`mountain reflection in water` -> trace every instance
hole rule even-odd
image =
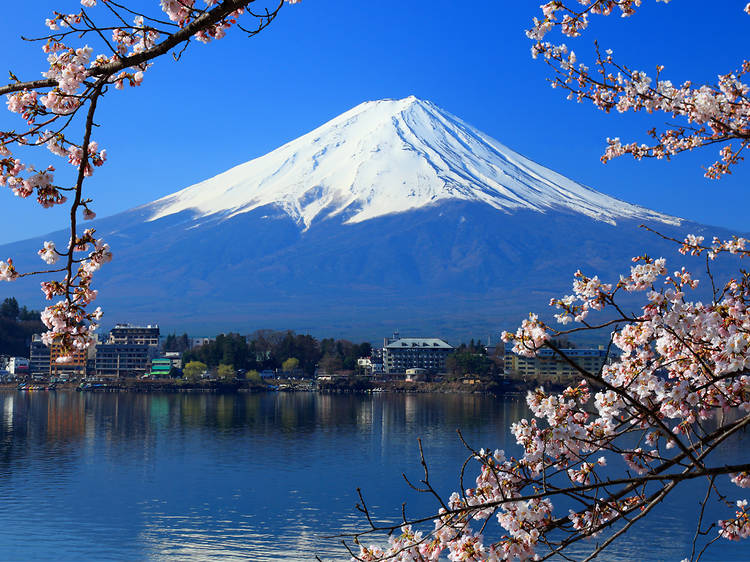
[[[348,559],[338,540],[324,537],[366,527],[363,519],[354,508],[358,486],[379,518],[398,521],[402,500],[408,499],[408,514],[426,514],[435,508],[431,499],[409,492],[400,473],[405,472],[416,481],[422,477],[416,439],[421,436],[436,488],[446,495],[458,488],[457,474],[468,453],[456,435],[457,428],[472,446],[517,450],[509,425],[527,414],[524,400],[465,395],[327,395],[311,393],[236,394],[162,394],[26,393],[0,391],[0,541],[3,559],[106,560],[277,560]],[[701,486],[686,486],[675,504],[663,507],[601,559],[679,560],[689,554]],[[724,560],[750,560],[748,545],[724,542],[714,554]],[[721,451],[728,461],[747,455],[739,441]],[[746,496],[737,488],[735,500]]]

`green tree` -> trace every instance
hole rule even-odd
[[[177,348],[176,351],[183,352],[190,349],[190,339],[187,333],[183,333],[176,341]]]
[[[318,340],[309,335],[296,335],[294,339],[294,352],[289,355],[299,359],[301,367],[307,376],[314,376],[315,368],[322,356]]]
[[[172,334],[168,334],[164,342],[163,347],[164,351],[174,351],[175,349],[174,350],[175,344],[174,346],[175,336]]]
[[[40,313],[35,310],[29,310],[26,306],[22,306],[18,315],[18,320],[21,321],[36,322],[40,322]]]
[[[343,363],[342,359],[339,355],[332,353],[328,353],[322,357],[319,364],[320,370],[326,373],[332,373],[339,370],[343,369]]]
[[[175,334],[171,334],[166,337],[164,344],[164,351],[171,352],[177,352],[184,353],[190,349],[190,341],[187,333],[182,334],[184,335],[178,336]]]
[[[38,312],[28,310],[25,306],[19,309],[17,300],[12,297],[4,300],[0,305],[0,355],[5,355],[27,357],[29,352],[29,346],[33,334],[45,332],[46,328],[42,323]]]
[[[357,358],[364,357],[369,357],[372,352],[372,346],[368,341],[363,343],[359,344],[357,351]]]
[[[446,368],[451,377],[449,378],[459,378],[467,374],[477,375],[482,378],[490,376],[493,372],[495,364],[483,353],[470,352],[465,346],[461,346],[458,350],[446,358]]]
[[[262,378],[260,374],[257,370],[252,370],[247,372],[245,376],[246,380],[247,380],[253,383],[260,383],[262,382]]]
[[[219,334],[215,340],[195,348],[183,352],[183,363],[188,363],[192,361],[199,361],[205,363],[211,368],[216,368],[220,364],[232,365],[238,369],[246,369],[255,367],[255,360],[251,361],[250,351],[245,337],[238,334]],[[176,346],[182,341],[188,337],[185,335],[179,338],[175,337]]]
[[[202,374],[206,371],[208,367],[205,363],[198,361],[192,361],[186,364],[183,370],[183,374],[184,378],[190,381],[194,381],[199,379]]]
[[[236,374],[234,367],[231,365],[223,364],[223,363],[218,366],[217,373],[218,378],[224,380],[229,380],[234,378]]]
[[[285,372],[290,372],[298,368],[299,364],[299,360],[294,357],[287,358],[282,364],[282,370]]]

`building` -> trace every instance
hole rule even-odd
[[[422,369],[431,374],[445,372],[446,357],[454,351],[453,347],[441,339],[433,338],[399,338],[386,340],[386,344],[383,349],[383,362],[385,374],[406,373],[407,369]]]
[[[164,352],[164,358],[169,359],[171,363],[171,366],[177,369],[182,369],[182,356],[180,352]]]
[[[38,334],[33,334],[30,346],[29,365],[29,372],[32,377],[49,377],[50,373],[50,350],[48,346],[42,342],[42,337]]]
[[[151,367],[149,375],[154,378],[168,378],[172,368],[172,361],[168,358],[156,358],[151,360]]]
[[[135,326],[128,324],[117,324],[110,332],[107,344],[144,345],[159,347],[160,333],[158,325],[139,326]]]
[[[427,377],[428,373],[426,369],[418,368],[411,368],[406,370],[405,377],[405,382],[416,382],[425,381]]]
[[[374,376],[379,375],[383,373],[383,367],[382,360],[379,362],[375,362],[372,356],[368,357],[362,357],[357,359],[358,371],[367,376]]]
[[[118,324],[110,332],[106,343],[97,346],[94,364],[94,373],[97,378],[114,378],[143,376],[151,371],[151,360],[158,356],[160,333],[158,325],[138,326],[127,324]]]
[[[191,348],[199,347],[203,345],[206,345],[214,341],[214,338],[205,337],[202,337],[198,338],[191,338],[190,341]]]
[[[50,369],[49,373],[51,377],[65,379],[84,378],[87,373],[87,366],[88,354],[93,352],[95,346],[91,346],[88,350],[76,351],[71,355],[63,353],[62,346],[58,343],[53,343],[49,349],[50,353]],[[64,361],[60,360],[65,356],[69,357]]]
[[[506,376],[545,381],[565,383],[575,378],[580,378],[580,373],[572,366],[550,349],[542,348],[537,353],[537,357],[528,357],[517,355],[509,350],[505,352],[504,365]],[[589,349],[561,349],[560,351],[582,368],[594,374],[598,373],[606,361],[607,353],[603,348]]]
[[[113,378],[142,376],[150,371],[151,358],[156,356],[158,347],[141,344],[108,343],[97,345],[95,363],[95,375],[99,378]]]
[[[11,375],[18,377],[19,376],[24,376],[29,374],[29,360],[25,358],[17,357],[11,357],[7,364],[7,369]]]

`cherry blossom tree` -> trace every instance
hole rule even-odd
[[[127,0],[80,0],[81,8],[77,13],[53,12],[46,21],[48,34],[31,40],[39,43],[47,58],[48,67],[40,80],[22,80],[11,72],[11,83],[0,88],[0,94],[6,94],[8,110],[20,116],[23,125],[17,129],[0,131],[0,185],[22,198],[34,197],[43,208],[67,204],[70,209],[70,238],[61,245],[47,240],[38,255],[50,267],[36,271],[18,271],[11,257],[0,262],[0,281],[11,281],[30,275],[58,276],[40,283],[47,300],[60,299],[45,309],[41,318],[49,330],[42,338],[46,344],[58,343],[67,352],[59,359],[64,362],[71,354],[88,347],[102,313],[100,308],[91,309],[98,292],[91,286],[94,273],[113,257],[110,248],[91,228],[81,229],[78,221],[94,219],[93,202],[86,194],[83,182],[108,159],[106,149],[99,146],[93,135],[97,107],[114,95],[114,90],[142,86],[144,75],[158,59],[171,54],[177,60],[193,42],[208,43],[222,38],[232,30],[252,37],[268,27],[277,16],[284,3],[295,3],[299,0],[271,0],[264,6],[257,0],[152,0],[152,11],[136,8]],[[37,155],[30,148],[44,148],[76,169],[77,176],[73,185],[59,185],[55,180],[55,164],[41,165],[27,161],[27,155]]]
[[[743,158],[742,154],[750,142],[750,102],[747,85],[741,81],[750,71],[750,61],[742,60],[737,69],[718,76],[717,84],[694,85],[690,80],[678,86],[663,77],[664,65],[657,65],[653,74],[617,63],[610,48],[602,52],[598,43],[593,67],[578,61],[576,53],[564,43],[556,43],[544,40],[551,31],[556,30],[570,38],[578,37],[589,27],[590,19],[617,14],[626,17],[633,16],[643,0],[580,0],[576,3],[553,0],[542,5],[543,18],[534,18],[534,26],[526,33],[533,41],[532,56],[543,58],[555,73],[550,86],[568,91],[568,99],[591,102],[596,108],[608,113],[615,110],[621,113],[644,111],[650,113],[660,112],[683,123],[658,131],[655,127],[649,133],[651,143],[623,143],[619,138],[607,139],[608,146],[601,158],[603,162],[628,153],[635,158],[669,158],[679,153],[713,145],[719,146],[719,158],[707,168],[706,177],[717,179],[728,172]],[[750,2],[743,10],[750,15]],[[654,0],[666,3],[670,0]]]
[[[370,527],[353,535],[350,551],[355,560],[435,560],[446,555],[451,560],[518,560],[569,557],[589,538],[587,561],[594,558],[689,481],[700,482],[706,489],[696,515],[694,540],[685,547],[685,560],[699,560],[716,541],[746,539],[750,533],[750,512],[741,489],[750,487],[750,461],[727,466],[715,453],[750,425],[750,275],[740,268],[735,277],[722,283],[710,273],[713,260],[750,257],[750,240],[738,237],[722,240],[689,235],[683,240],[672,239],[678,252],[705,259],[708,302],[697,299],[698,280],[685,268],[670,272],[665,258],[637,257],[623,275],[605,280],[576,271],[571,294],[551,300],[556,324],[552,326],[533,313],[515,332],[502,336],[517,354],[534,357],[541,348],[550,349],[580,375],[580,382],[558,394],[539,388],[529,393],[526,401],[533,417],[519,421],[510,427],[521,453],[513,456],[501,450],[473,450],[460,475],[460,490],[444,499],[433,487],[423,454],[424,477],[414,488],[435,498],[437,512],[424,518],[407,518],[395,525],[378,523],[361,494],[359,506]],[[636,158],[669,158],[687,150],[719,145],[719,159],[707,169],[706,176],[718,179],[739,162],[750,140],[750,88],[741,80],[750,69],[749,61],[742,61],[738,70],[719,76],[717,85],[674,84],[663,78],[661,65],[652,76],[616,62],[611,51],[601,51],[597,43],[594,69],[580,62],[566,45],[544,41],[551,32],[577,38],[595,18],[615,14],[630,16],[641,6],[641,0],[555,0],[546,3],[527,34],[533,41],[532,56],[542,58],[552,69],[551,86],[567,91],[570,99],[590,102],[600,110],[663,112],[683,123],[650,132],[651,144],[624,143],[610,138],[602,161],[629,153]],[[609,338],[608,362],[597,373],[584,369],[553,342],[558,338],[582,332],[601,332]],[[369,545],[368,534],[389,533],[388,545]],[[720,519],[709,520],[708,505],[724,513]],[[471,470],[479,471],[472,486],[463,485]],[[642,299],[637,313],[630,312],[634,296]]]

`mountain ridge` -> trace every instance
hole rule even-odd
[[[186,210],[193,210],[197,219],[220,213],[230,218],[268,204],[275,204],[306,229],[316,220],[341,216],[350,224],[389,214],[403,212],[444,200],[478,200],[508,213],[525,207],[536,211],[567,210],[615,224],[618,219],[634,219],[679,224],[679,219],[613,198],[582,185],[528,159],[428,101],[409,96],[403,99],[365,102],[271,152],[144,206],[154,212],[151,221]]]
[[[426,101],[409,98],[364,103],[276,150],[154,202],[90,223],[112,248],[115,259],[94,276],[106,322],[158,323],[167,329],[207,334],[231,330],[246,333],[258,328],[292,329],[317,335],[377,340],[398,327],[404,333],[462,339],[513,328],[530,311],[548,313],[549,298],[569,294],[573,274],[577,269],[611,282],[628,271],[633,255],[667,256],[669,267],[705,265],[698,259],[676,254],[676,245],[638,228],[642,222],[678,240],[688,233],[729,237],[727,230],[708,227],[616,200],[540,166]],[[22,271],[39,267],[36,252],[49,235],[0,247],[0,257],[11,256]],[[13,295],[34,306],[43,305],[37,279],[0,285],[0,297]],[[405,196],[390,198],[391,193],[402,191],[407,184]],[[51,238],[62,245],[66,232]]]

